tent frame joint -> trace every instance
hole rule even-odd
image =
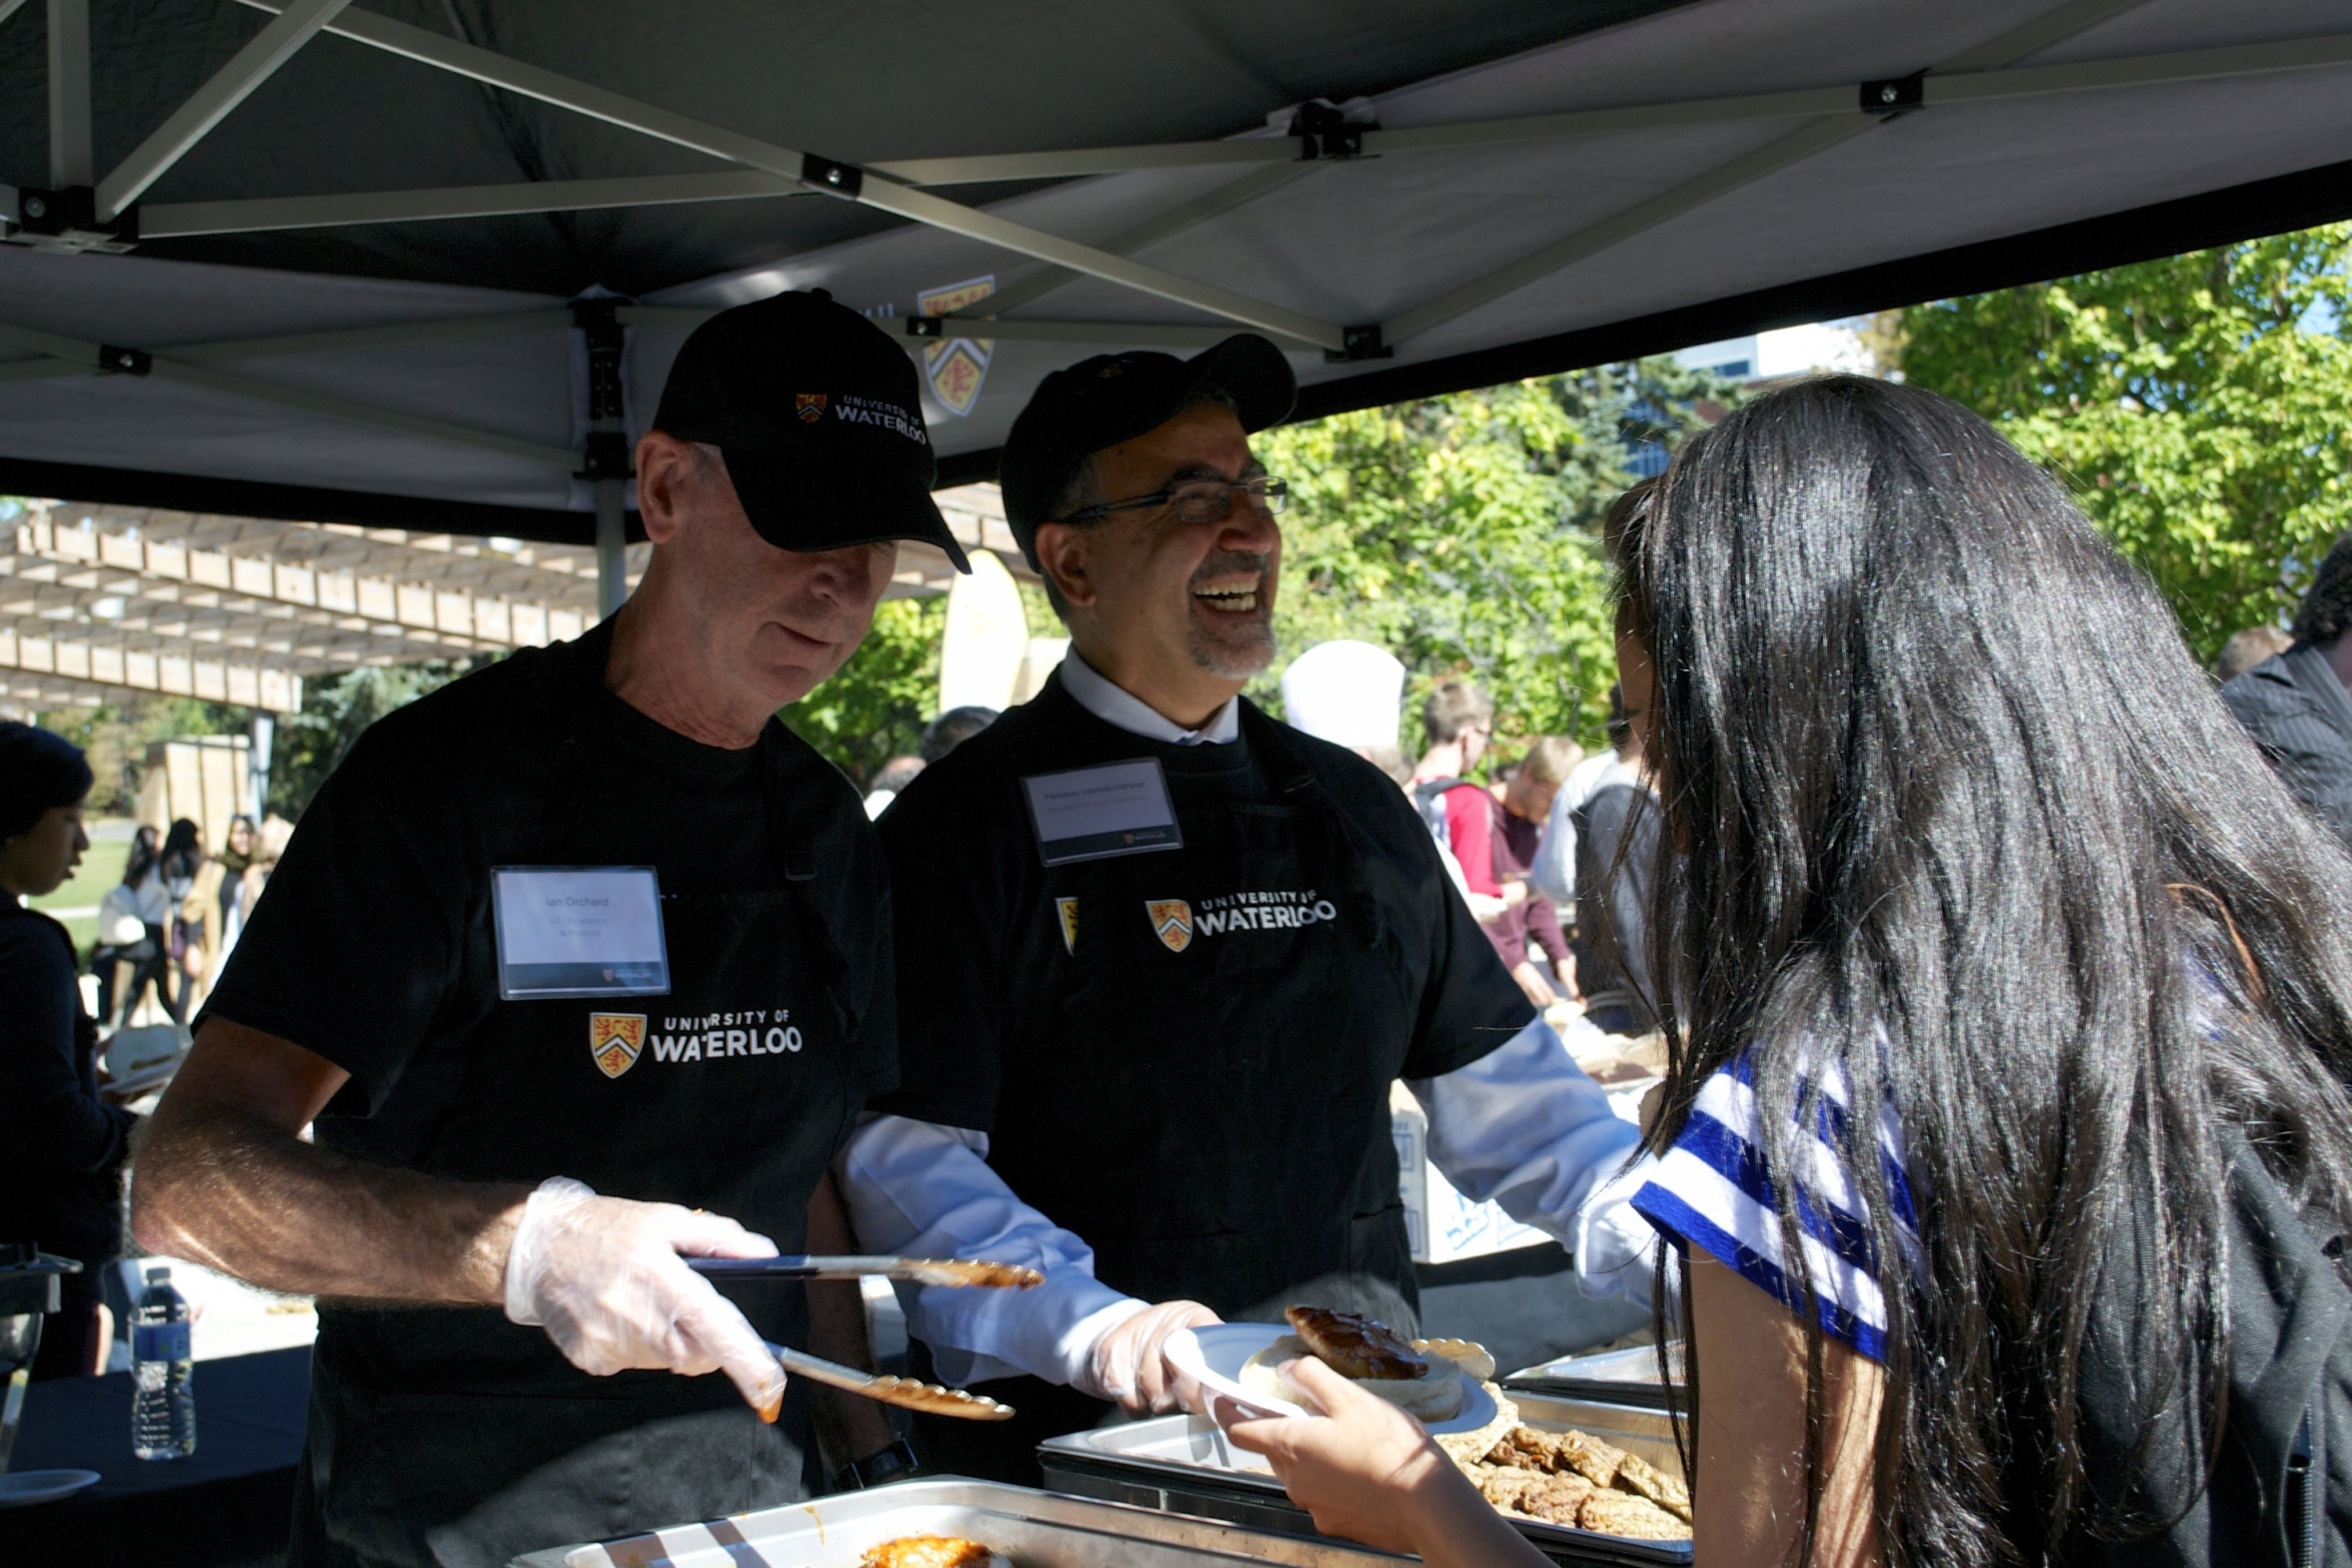
[[[1862,113],[1877,116],[1883,124],[1925,109],[1926,73],[1922,71],[1900,78],[1864,81],[1859,87],[1859,109]]]
[[[1394,347],[1385,342],[1382,326],[1377,322],[1343,327],[1343,348],[1325,351],[1325,363],[1342,363],[1394,358]]]
[[[127,253],[139,242],[138,211],[135,203],[110,220],[98,219],[96,190],[89,184],[49,189],[24,187],[17,192],[15,215],[1,215],[0,234],[11,241],[50,251]]]
[[[819,194],[854,202],[862,195],[865,174],[858,166],[825,158],[815,153],[806,153],[802,158],[799,177],[802,184]]]
[[[144,377],[152,374],[153,363],[152,355],[145,351],[130,347],[101,343],[98,348],[97,367],[101,374],[116,374]]]
[[[1301,142],[1300,162],[1349,160],[1365,156],[1364,132],[1380,129],[1377,122],[1349,121],[1340,109],[1324,100],[1310,100],[1302,104],[1293,116],[1288,133]]]

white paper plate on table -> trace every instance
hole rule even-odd
[[[0,1509],[25,1507],[64,1499],[94,1485],[101,1479],[99,1473],[85,1469],[48,1469],[0,1474]]]
[[[1247,1388],[1241,1382],[1242,1369],[1251,1357],[1293,1331],[1286,1324],[1227,1323],[1179,1331],[1164,1343],[1169,1361],[1207,1390],[1253,1414],[1299,1417],[1312,1413],[1296,1405]],[[1499,1412],[1491,1392],[1476,1380],[1466,1378],[1463,1407],[1453,1419],[1424,1424],[1431,1433],[1440,1435],[1477,1430],[1495,1421]]]

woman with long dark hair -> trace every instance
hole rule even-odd
[[[83,1263],[82,1272],[62,1279],[63,1309],[45,1325],[35,1376],[81,1375],[102,1370],[110,1331],[102,1304],[101,1269],[121,1249],[120,1176],[132,1116],[100,1100],[95,1076],[96,1027],[80,1005],[75,947],[64,926],[20,902],[56,890],[89,847],[80,818],[92,775],[81,751],[50,731],[17,722],[0,722],[0,1242],[27,1242]]]
[[[2344,1562],[2343,1521],[2318,1503],[2352,1474],[2352,1442],[2327,1419],[2352,1383],[2339,1258],[2352,1205],[2352,859],[2278,783],[2192,663],[2164,602],[2045,477],[1975,416],[1921,390],[1841,376],[1773,394],[1690,441],[1617,546],[1628,703],[1643,688],[1664,816],[1651,931],[1671,1064],[1643,1208],[1674,1243],[1662,1265],[1691,1349],[1697,1564],[2287,1562],[2297,1446],[2324,1562]],[[1323,1523],[1450,1563],[1535,1562],[1434,1450],[1354,1389],[1304,1369],[1338,1419],[1240,1426]]]

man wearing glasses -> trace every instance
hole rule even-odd
[[[909,1301],[919,1370],[992,1393],[1021,1413],[1009,1426],[926,1425],[925,1458],[938,1468],[1035,1484],[1037,1440],[1188,1401],[1160,1352],[1175,1330],[1227,1318],[1276,1321],[1292,1302],[1360,1310],[1416,1332],[1416,1287],[1390,1125],[1390,1085],[1406,1079],[1432,1109],[1431,1151],[1463,1189],[1494,1197],[1573,1244],[1580,1214],[1637,1138],[1538,1019],[1450,886],[1429,834],[1392,781],[1356,755],[1274,721],[1238,694],[1272,660],[1286,490],[1251,455],[1248,435],[1287,417],[1296,383],[1279,349],[1244,334],[1187,362],[1151,352],[1097,357],[1047,377],[1012,429],[1001,463],[1007,521],[1071,632],[1072,651],[1044,690],[918,778],[880,819],[902,963],[924,980],[900,987],[901,1089],[877,1101],[838,1165],[863,1246],[879,1250],[1029,1261],[1049,1277],[1031,1292],[923,1289]]]

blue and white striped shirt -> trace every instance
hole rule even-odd
[[[1716,1258],[1801,1314],[1803,1293],[1790,1276],[1783,1249],[1776,1183],[1763,1158],[1760,1123],[1748,1059],[1744,1055],[1705,1082],[1680,1134],[1631,1204],[1667,1238]],[[1885,1284],[1869,1242],[1863,1195],[1848,1167],[1851,1112],[1843,1069],[1822,1076],[1820,1121],[1799,1147],[1809,1166],[1798,1183],[1797,1209],[1804,1272],[1815,1292],[1822,1331],[1873,1360],[1885,1361],[1886,1331]],[[1891,1106],[1881,1108],[1876,1142],[1896,1225],[1914,1279],[1921,1265],[1916,1211],[1905,1173],[1902,1129]]]

